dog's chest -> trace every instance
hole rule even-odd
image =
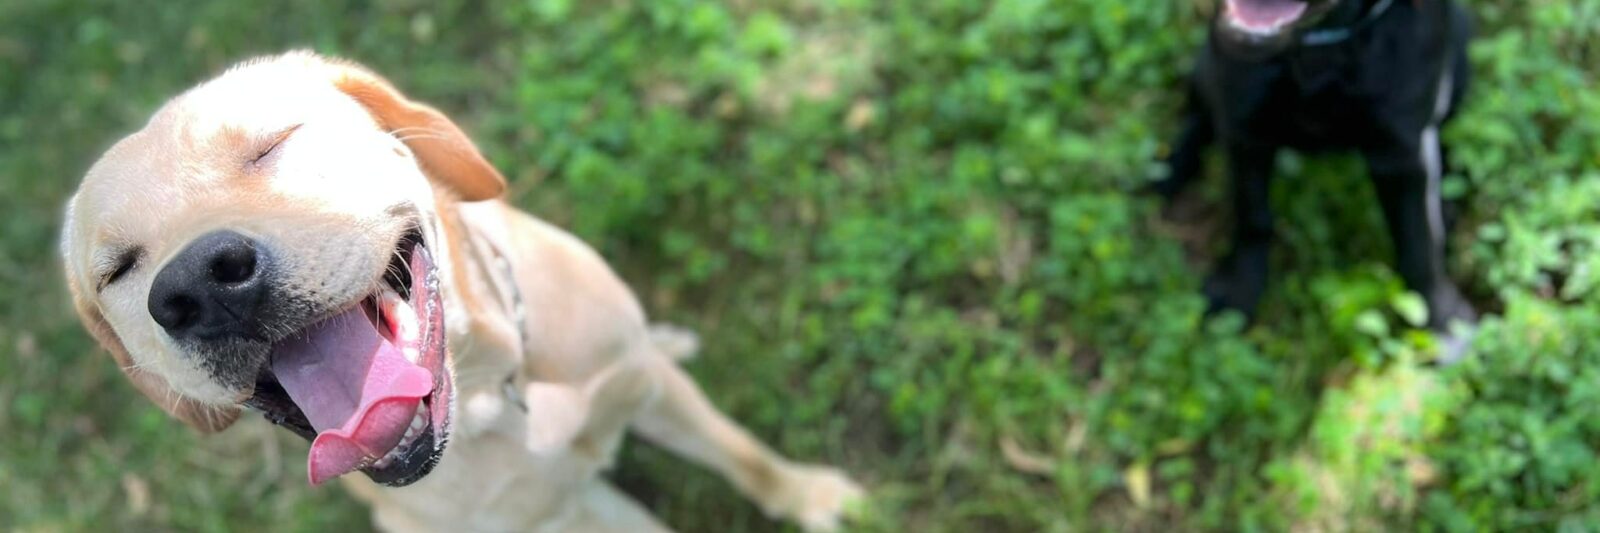
[[[572,238],[495,205],[461,206],[461,231],[456,235],[461,261],[453,287],[461,297],[451,343],[457,388],[455,431],[440,463],[430,475],[412,485],[393,489],[354,492],[371,503],[380,528],[391,531],[560,531],[576,507],[574,502],[610,463],[628,421],[654,394],[655,384],[639,364],[641,352],[628,349],[625,323],[642,331],[643,318],[635,312],[627,293],[587,278],[601,278],[610,285],[618,282],[595,274],[603,266],[592,253],[580,253]]]
[[[1258,116],[1262,128],[1271,132],[1272,138],[1280,139],[1285,145],[1304,151],[1332,150],[1357,148],[1374,129],[1370,116],[1371,101],[1336,89],[1332,89],[1309,94],[1293,93],[1285,94],[1283,104]]]
[[[605,464],[595,458],[565,450],[543,455],[528,453],[524,443],[508,435],[488,433],[459,439],[453,442],[435,472],[411,486],[374,491],[369,495],[357,490],[372,506],[376,525],[385,531],[527,531],[560,526],[574,507],[573,500],[580,491],[574,489],[594,480]]]
[[[1360,148],[1369,141],[1375,132],[1382,131],[1382,112],[1390,98],[1382,90],[1374,90],[1365,83],[1364,69],[1347,63],[1319,65],[1300,65],[1293,61],[1283,60],[1266,64],[1230,65],[1219,72],[1220,78],[1207,88],[1225,137],[1292,148],[1311,152]]]

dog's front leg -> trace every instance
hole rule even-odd
[[[1269,254],[1272,237],[1272,216],[1270,202],[1270,182],[1277,146],[1228,141],[1227,152],[1235,218],[1231,251],[1220,260],[1204,288],[1212,310],[1235,309],[1252,318],[1267,285]]]
[[[1170,203],[1201,175],[1205,150],[1215,139],[1215,124],[1195,83],[1192,79],[1188,85],[1187,98],[1180,132],[1169,149],[1165,164],[1166,175],[1151,184],[1148,188]]]
[[[847,504],[862,497],[863,491],[842,472],[829,467],[794,463],[778,455],[716,409],[688,374],[664,354],[653,358],[653,372],[660,383],[660,397],[634,421],[634,428],[650,441],[719,472],[770,515],[794,520],[807,530],[824,531],[836,529]]]
[[[1446,274],[1444,267],[1445,232],[1439,187],[1442,164],[1436,130],[1428,128],[1417,139],[1395,140],[1377,145],[1364,151],[1369,172],[1380,201],[1395,251],[1397,270],[1408,287],[1425,297],[1429,310],[1429,327],[1442,331],[1452,320],[1475,321],[1475,313]]]

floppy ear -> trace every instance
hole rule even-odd
[[[185,397],[172,390],[164,378],[153,373],[136,368],[120,339],[95,305],[82,295],[76,283],[69,281],[74,300],[74,305],[85,327],[103,348],[107,350],[138,390],[172,416],[203,433],[210,433],[222,430],[231,425],[240,415],[240,408],[207,405]]]
[[[478,201],[496,198],[505,190],[505,179],[483,156],[463,131],[442,113],[428,106],[409,100],[384,79],[356,65],[337,61],[325,61],[333,70],[333,84],[366,108],[384,129],[395,134],[412,150],[429,176],[455,192],[463,201]]]

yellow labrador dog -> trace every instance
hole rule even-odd
[[[696,349],[692,333],[650,325],[633,295],[596,253],[574,237],[498,200],[505,183],[460,129],[438,111],[410,100],[381,78],[356,65],[300,51],[242,64],[168,102],[143,128],[115,144],[90,170],[67,208],[62,248],[68,278],[81,319],[141,391],[177,418],[203,431],[220,431],[247,409],[311,441],[307,467],[313,485],[342,476],[348,488],[372,506],[376,524],[392,531],[648,531],[666,528],[600,477],[627,429],[723,474],[767,512],[816,531],[836,528],[846,503],[860,496],[860,489],[836,469],[795,463],[780,457],[718,411],[675,361]]]

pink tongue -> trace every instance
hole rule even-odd
[[[1267,26],[1298,17],[1308,6],[1303,2],[1292,0],[1231,0],[1230,3],[1238,20],[1253,26]]]
[[[272,353],[272,371],[294,403],[301,408],[318,434],[311,447],[308,462],[310,482],[315,485],[354,470],[384,455],[398,444],[416,413],[419,402],[432,391],[433,379],[431,372],[406,360],[400,349],[381,335],[361,307],[357,306],[308,329],[299,336],[280,343]]]

